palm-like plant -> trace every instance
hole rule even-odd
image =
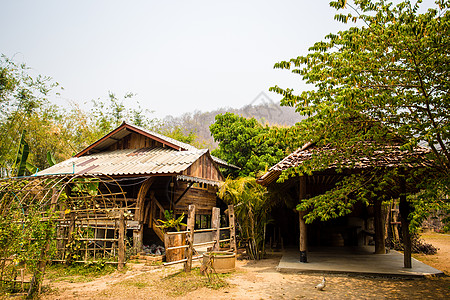
[[[235,209],[235,214],[242,239],[246,244],[247,253],[251,259],[260,259],[264,256],[265,233],[266,224],[269,222],[269,214],[271,207],[271,201],[268,201],[268,196],[266,188],[256,183],[256,179],[249,177],[242,177],[234,180],[228,177],[219,189],[218,196],[229,204],[233,204]]]

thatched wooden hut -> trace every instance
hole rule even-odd
[[[275,216],[278,228],[273,232],[280,232],[285,244],[290,242],[300,247],[300,261],[306,262],[308,246],[355,246],[367,244],[369,239],[367,237],[371,235],[375,244],[375,253],[385,253],[385,219],[381,199],[372,199],[372,203],[369,207],[358,201],[352,208],[352,212],[345,216],[325,222],[316,221],[311,224],[306,225],[304,217],[308,212],[295,210],[296,205],[303,200],[322,194],[334,188],[338,182],[348,175],[361,173],[375,169],[392,169],[397,168],[407,172],[412,169],[429,167],[433,164],[424,157],[430,152],[427,148],[417,147],[410,151],[401,149],[399,144],[380,145],[366,144],[373,149],[368,157],[366,152],[355,150],[353,157],[344,156],[340,157],[337,149],[330,147],[318,147],[313,143],[308,143],[286,157],[267,171],[257,182],[267,187],[273,191],[282,191],[294,200],[290,207],[284,206],[275,211]],[[400,198],[400,216],[404,235],[405,249],[405,267],[411,266],[410,257],[410,247],[407,217],[409,210],[405,195],[407,191],[412,191],[415,187],[407,186],[402,180],[398,180],[395,187],[390,190],[392,198]],[[295,168],[299,168],[313,156],[327,155],[333,159],[326,168],[313,172],[309,175],[301,174],[290,178],[281,183],[276,182],[284,171]],[[359,149],[365,149],[364,145]]]

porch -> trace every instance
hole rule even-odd
[[[355,275],[378,276],[403,277],[423,277],[433,275],[443,275],[444,273],[417,260],[412,257],[412,268],[403,268],[403,254],[394,250],[390,250],[388,254],[373,254],[375,249],[374,246],[360,246],[358,247],[323,247],[311,248],[308,252],[308,262],[304,263],[300,262],[300,254],[297,248],[288,248],[283,251],[282,257],[277,267],[277,271],[286,273],[290,272],[297,273],[334,273]]]

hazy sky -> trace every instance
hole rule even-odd
[[[25,62],[35,73],[50,76],[64,87],[60,97],[52,100],[57,104],[66,105],[71,102],[82,104],[92,99],[105,98],[110,90],[120,96],[127,92],[137,93],[136,98],[144,108],[155,111],[153,116],[178,115],[196,110],[206,111],[221,107],[240,107],[250,103],[263,91],[276,102],[279,96],[267,90],[275,84],[301,91],[305,87],[298,77],[285,70],[273,70],[274,62],[306,54],[307,48],[330,32],[335,32],[343,26],[332,18],[335,13],[326,0],[230,1],[110,1],[46,1],[2,1],[0,16],[0,27],[2,31],[0,42],[0,52],[19,62]]]

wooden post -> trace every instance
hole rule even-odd
[[[410,206],[406,198],[406,186],[405,179],[401,177],[400,182],[400,186],[401,190],[399,207],[401,224],[402,230],[402,236],[404,248],[404,268],[412,268],[411,255],[412,248],[410,232],[409,231],[409,221],[408,219],[410,211]]]
[[[220,208],[216,207],[215,206],[212,210],[212,229],[215,229],[215,231],[213,231],[213,239],[215,242],[214,246],[213,247],[213,251],[217,251],[220,250],[219,239],[220,241]]]
[[[187,243],[189,247],[187,248],[186,253],[186,258],[187,260],[184,265],[184,271],[186,272],[190,272],[192,267],[193,244],[194,238],[195,216],[195,205],[189,205],[188,217],[187,222],[187,231],[189,231],[187,234]]]
[[[381,199],[375,199],[374,204],[374,219],[375,241],[375,254],[384,254],[386,253],[385,244],[385,234],[384,236],[385,231],[384,220],[383,216],[382,203]]]
[[[306,215],[306,211],[299,211],[299,229],[300,233],[299,238],[300,262],[306,263],[307,261],[307,226],[304,217]],[[299,198],[299,202],[300,202],[304,199],[306,199],[306,177],[301,175],[300,179]]]
[[[234,206],[233,205],[229,205],[228,208],[229,223],[230,229],[230,249],[233,249],[233,252],[237,252],[236,235],[235,216],[234,210]]]
[[[125,239],[125,224],[124,211],[122,208],[120,211],[119,221],[119,225],[118,246],[118,252],[119,250],[118,257],[118,269],[119,271],[123,270],[125,263],[125,254],[126,250]]]

